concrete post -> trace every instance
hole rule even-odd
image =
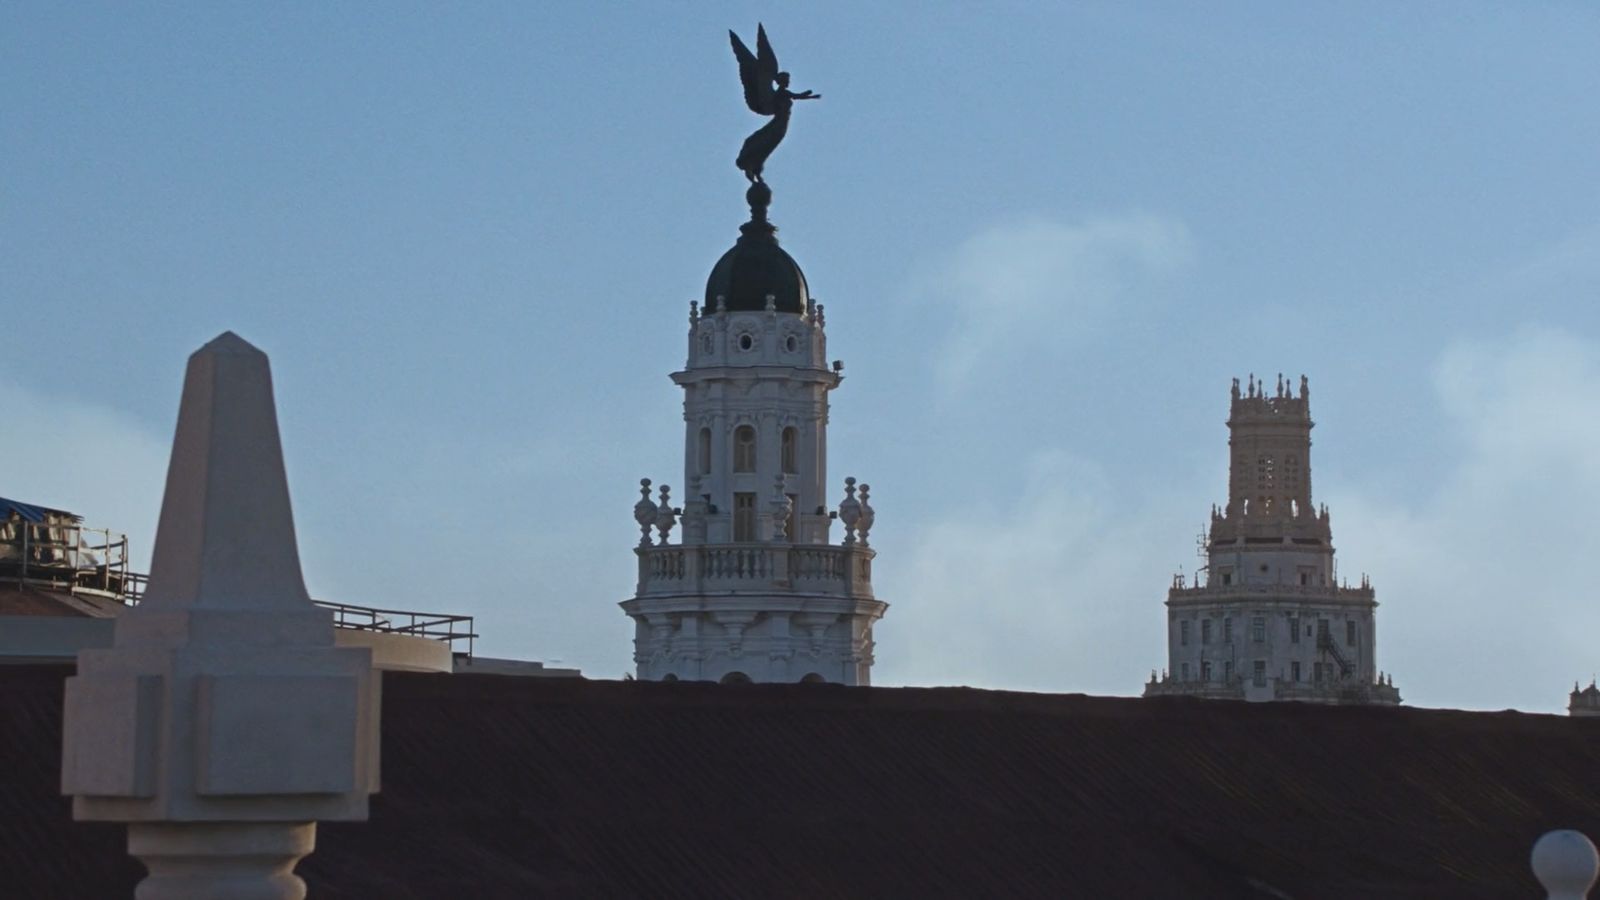
[[[302,898],[306,891],[293,866],[314,848],[315,820],[365,820],[369,793],[378,790],[378,683],[367,648],[335,648],[331,614],[313,605],[302,581],[266,355],[230,332],[197,351],[189,361],[156,539],[150,583],[142,604],[117,618],[113,648],[83,651],[66,687],[62,785],[78,820],[129,822],[129,849],[150,871],[135,893],[140,900],[188,898]]]

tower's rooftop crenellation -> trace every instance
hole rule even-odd
[[[1297,395],[1282,374],[1278,374],[1275,388],[1270,393],[1264,380],[1257,381],[1252,373],[1243,391],[1238,378],[1233,379],[1229,426],[1256,422],[1281,422],[1310,425],[1309,406],[1310,395],[1308,378],[1302,374]]]

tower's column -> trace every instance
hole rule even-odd
[[[712,527],[708,540],[715,542],[725,542],[731,540],[733,500],[729,474],[732,467],[731,438],[731,423],[725,411],[718,410],[712,414],[712,471],[709,477],[711,502],[719,512],[711,519]]]

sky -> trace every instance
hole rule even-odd
[[[68,509],[131,536],[136,560],[149,557],[186,355],[228,329],[270,353],[306,581],[319,599],[476,615],[480,654],[542,659],[612,679],[631,669],[632,624],[615,605],[633,591],[637,479],[682,479],[681,394],[666,376],[683,364],[688,307],[747,214],[734,155],[761,120],[745,109],[725,31],[764,24],[796,88],[817,90],[768,164],[773,219],[828,313],[830,352],[848,367],[832,402],[830,478],[872,482],[877,594],[892,605],[876,629],[875,683],[1135,695],[1165,657],[1165,592],[1175,571],[1194,572],[1196,535],[1226,491],[1228,385],[1235,376],[1310,376],[1315,500],[1329,506],[1342,575],[1370,574],[1378,595],[1378,659],[1410,705],[1556,712],[1600,662],[1600,103],[1600,9],[1589,3],[786,3],[162,4],[13,2],[0,6],[0,452],[0,495]]]

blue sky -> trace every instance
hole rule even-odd
[[[766,23],[783,65],[824,100],[803,106],[768,168],[780,236],[829,310],[830,349],[848,365],[833,412],[831,476],[873,482],[878,593],[894,605],[878,629],[877,681],[1132,694],[1164,656],[1164,591],[1225,484],[1227,386],[1232,376],[1307,372],[1313,388],[1316,499],[1329,503],[1343,574],[1370,573],[1379,593],[1379,661],[1412,704],[1555,711],[1573,680],[1600,670],[1600,605],[1589,563],[1600,553],[1600,53],[1600,14],[1591,4],[817,4],[339,4],[11,4],[0,10],[0,286],[9,364],[0,373],[0,494],[71,508],[150,547],[185,355],[226,328],[271,353],[308,584],[324,599],[477,614],[485,653],[557,659],[604,678],[630,668],[631,625],[614,605],[631,591],[636,478],[681,478],[680,397],[665,375],[682,364],[687,306],[744,217],[738,143],[761,122],[744,108],[724,30]]]

